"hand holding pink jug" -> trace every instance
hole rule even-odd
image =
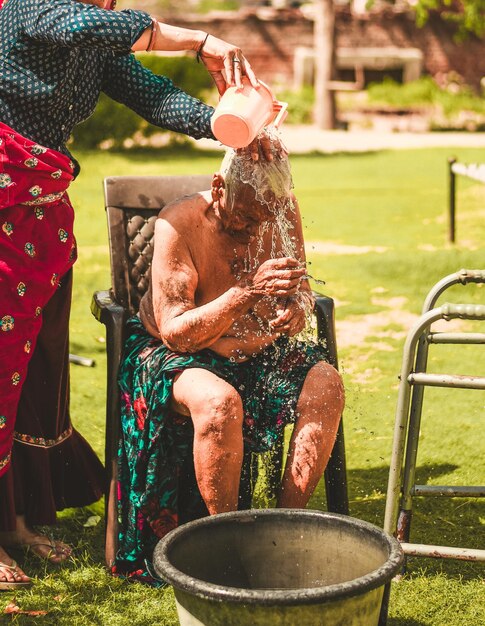
[[[247,78],[242,76],[243,88],[229,87],[222,96],[211,119],[211,125],[214,135],[222,144],[236,149],[246,147],[257,137],[264,127],[271,124],[277,129],[287,116],[287,103],[278,101],[268,86],[259,80],[259,88],[253,87]]]

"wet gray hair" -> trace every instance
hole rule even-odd
[[[254,161],[249,150],[231,150],[227,151],[222,162],[221,173],[224,178],[225,184],[226,206],[227,210],[232,211],[237,197],[242,187],[249,186],[254,190],[256,200],[272,212],[282,210],[284,206],[291,202],[291,191],[293,184],[289,160],[287,155],[274,155],[272,162],[261,156],[258,161]]]

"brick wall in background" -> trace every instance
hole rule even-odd
[[[336,27],[337,33],[337,45],[343,47],[384,47],[417,48],[422,51],[424,58],[424,72],[436,77],[443,73],[456,72],[468,83],[478,90],[481,78],[485,76],[485,41],[472,37],[463,43],[457,43],[453,38],[454,27],[440,19],[438,15],[433,16],[425,27],[419,28],[415,25],[412,14],[385,9],[362,16],[352,15],[347,7],[337,7]],[[258,9],[244,9],[236,13],[214,13],[203,16],[172,17],[166,20],[172,24],[205,30],[226,40],[240,45],[260,78],[272,83],[279,82],[291,86],[293,78],[293,57],[296,46],[312,46],[313,36],[313,22],[297,9],[279,10],[262,8]]]

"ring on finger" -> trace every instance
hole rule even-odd
[[[234,64],[239,63],[241,63],[240,59],[236,57],[233,60],[233,62]]]

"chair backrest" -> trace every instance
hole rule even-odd
[[[211,175],[182,176],[127,176],[107,177],[104,182],[105,207],[107,213],[111,271],[111,291],[116,302],[133,314],[138,311],[140,300],[148,288],[149,274],[153,253],[153,241],[155,222],[160,209],[177,198],[211,188]]]

